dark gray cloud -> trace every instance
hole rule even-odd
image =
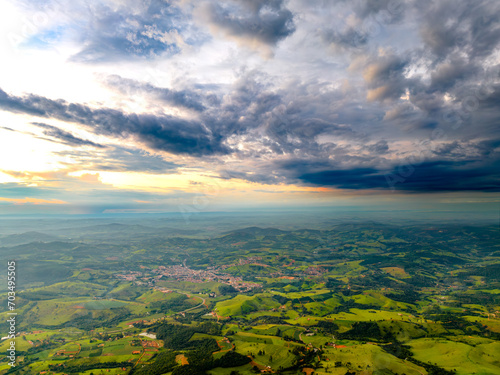
[[[500,160],[498,158],[494,164],[485,166],[475,161],[467,162],[454,162],[450,161],[426,162],[416,166],[405,166],[386,171],[369,168],[361,168],[346,170],[328,170],[298,175],[299,180],[312,185],[334,187],[342,189],[383,189],[394,188],[398,190],[412,192],[439,192],[464,191],[500,192]]]
[[[47,110],[55,109],[56,108],[60,108],[60,103],[63,103],[65,101],[53,101],[37,95],[29,95],[23,99],[11,96],[1,89],[0,90],[0,108],[16,113],[21,113],[38,116],[45,116]]]
[[[78,150],[59,152],[55,152],[55,154],[66,158],[70,158],[67,163],[67,167],[70,168],[76,163],[84,170],[108,171],[121,172],[136,172],[157,174],[173,172],[181,165],[166,161],[159,156],[153,155],[141,150],[133,150],[122,147],[114,146],[108,146],[105,150],[93,152]]]
[[[261,125],[263,120],[267,114],[280,104],[282,99],[280,94],[270,91],[266,79],[255,74],[255,72],[251,72],[239,78],[234,84],[231,91],[221,99],[221,101],[207,111],[203,116],[204,121],[211,127],[224,134],[243,134]]]
[[[371,153],[378,155],[379,154],[384,154],[388,152],[389,151],[389,147],[387,141],[385,140],[381,140],[373,144],[371,144],[367,146],[367,150]]]
[[[447,161],[427,162],[415,167],[414,171],[409,177],[402,177],[399,169],[394,169],[391,174],[404,179],[394,186],[400,190],[419,192],[434,192],[467,191],[500,192],[500,161],[498,158],[495,162],[486,164],[476,161],[465,162],[453,161]]]
[[[207,20],[210,25],[232,37],[240,40],[246,43],[259,42],[265,45],[274,46],[280,41],[291,35],[295,30],[292,12],[286,8],[283,0],[234,0],[227,2],[207,2],[203,8],[203,17]]]
[[[35,95],[20,97],[9,95],[0,89],[0,108],[11,112],[32,114],[37,116],[85,125],[88,129],[98,134],[116,137],[135,137],[140,141],[153,149],[178,154],[187,154],[196,156],[216,154],[224,154],[231,151],[223,143],[223,137],[213,133],[199,122],[185,120],[170,116],[158,116],[147,114],[127,114],[118,110],[106,108],[94,109],[82,104],[69,103],[63,100],[53,100]]]
[[[305,174],[297,176],[298,179],[311,184],[321,186],[331,186],[343,189],[371,189],[383,186],[385,179],[377,170],[370,168],[355,168],[357,169],[345,170],[330,170]]]
[[[77,137],[72,134],[57,127],[49,125],[42,123],[38,123],[34,122],[32,124],[40,128],[44,129],[43,133],[47,136],[55,139],[60,143],[72,146],[90,146],[100,148],[105,148],[104,145],[97,144],[91,141],[82,139]]]
[[[461,191],[500,192],[500,141],[498,137],[490,140],[474,141],[445,141],[433,145],[429,144],[413,157],[403,157],[393,160],[381,158],[381,156],[387,155],[390,149],[386,141],[382,140],[359,149],[351,147],[333,147],[323,157],[289,158],[271,162],[263,167],[254,169],[254,173],[231,173],[229,176],[272,184],[285,181],[291,183],[355,190],[364,189],[386,190],[395,189],[404,192],[418,192],[423,193]],[[266,170],[271,172],[265,174]]]
[[[322,135],[352,138],[359,137],[348,124],[343,124],[337,121],[338,115],[336,109],[344,110],[342,103],[342,93],[337,91],[326,93],[320,93],[321,85],[300,85],[294,84],[281,89],[276,89],[268,82],[268,78],[253,72],[249,72],[236,81],[231,92],[224,96],[219,105],[209,108],[202,116],[204,123],[215,131],[228,137],[241,137],[245,143],[256,143],[264,147],[270,155],[281,155],[299,153],[313,155],[320,152],[324,152],[325,146],[319,145],[317,137]],[[239,152],[252,158],[262,156],[263,149],[254,151],[250,150]]]
[[[333,47],[335,52],[345,52],[349,53],[372,49],[377,46],[377,39],[390,27],[402,23],[408,8],[411,8],[407,1],[396,0],[375,0],[371,1],[359,0],[339,0],[337,1],[322,1],[319,6],[318,2],[307,2],[306,8],[315,8],[317,13],[324,14],[325,20],[319,24],[317,34],[325,45]]]
[[[157,87],[148,83],[144,83],[133,80],[120,77],[116,75],[106,77],[105,84],[119,91],[121,94],[129,96],[138,94],[147,95],[161,103],[176,107],[180,107],[200,112],[207,108],[202,104],[203,98],[200,94],[191,90],[173,90],[166,88]]]
[[[398,99],[404,94],[408,85],[407,79],[404,74],[407,68],[409,61],[403,57],[398,56],[394,54],[389,54],[374,58],[365,69],[363,75],[369,89],[367,99],[370,100],[377,100],[382,101],[386,99]]]
[[[252,182],[267,184],[276,184],[282,182],[286,182],[283,176],[276,173],[264,173],[246,172],[233,170],[229,170],[225,169],[216,177],[227,180],[232,179],[240,179]]]
[[[500,41],[500,26],[497,21],[500,14],[500,4],[493,0],[467,0],[458,2],[450,0],[415,2],[417,10],[422,13],[422,23],[420,27],[421,36],[427,48],[436,56],[442,59],[453,53],[466,54],[470,59],[481,58],[491,54]]]
[[[478,67],[470,64],[462,58],[458,56],[452,56],[449,60],[440,64],[432,71],[430,87],[434,90],[441,92],[449,91],[456,84],[474,74],[478,71]]]
[[[456,161],[469,161],[473,159],[477,161],[481,160],[485,162],[489,161],[495,163],[497,159],[500,159],[500,139],[495,138],[495,139],[476,141],[462,140],[455,140],[448,142],[443,142],[433,149],[431,150],[433,155],[435,155],[437,160]]]
[[[321,30],[319,33],[324,43],[328,45],[332,45],[337,48],[342,49],[346,49],[359,48],[367,44],[369,40],[369,34],[364,31],[351,26],[341,31],[331,29]]]
[[[403,19],[407,6],[407,2],[399,0],[373,0],[367,1],[361,0],[363,1],[352,1],[353,8],[358,16],[361,18],[366,18],[372,16],[380,16],[380,20],[387,23],[392,23],[400,21]]]

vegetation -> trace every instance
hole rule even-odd
[[[6,258],[13,254],[24,263],[23,274],[29,275],[19,284],[16,303],[18,337],[16,343],[18,366],[11,370],[4,360],[0,365],[0,373],[35,374],[42,372],[96,374],[203,374],[244,375],[269,370],[275,373],[296,374],[312,369],[317,374],[415,374],[443,375],[498,374],[500,370],[497,355],[500,350],[500,328],[499,231],[493,226],[395,226],[367,223],[338,225],[318,230],[283,230],[253,227],[211,235],[171,230],[168,237],[139,226],[120,231],[124,238],[107,235],[107,228],[72,229],[73,240],[63,240],[54,233],[39,236],[49,242],[23,243],[22,236],[13,237],[16,243],[0,249]],[[0,329],[7,333],[7,294],[2,295]],[[0,343],[2,352],[8,352],[9,339]]]

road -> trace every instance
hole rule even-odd
[[[202,300],[202,302],[201,304],[190,308],[177,313],[178,314],[187,312],[198,308],[202,306],[206,307],[205,305],[206,299],[197,296],[193,296],[193,298],[198,298]],[[185,294],[188,298],[191,298],[189,294],[183,293],[181,294]]]

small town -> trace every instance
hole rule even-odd
[[[243,281],[241,277],[237,277],[226,273],[221,273],[220,270],[228,268],[235,265],[225,265],[218,267],[211,267],[206,270],[193,270],[183,264],[172,266],[160,266],[156,269],[145,269],[144,272],[134,271],[123,272],[115,275],[117,278],[133,282],[137,285],[145,285],[154,286],[159,280],[166,279],[172,279],[178,281],[184,281],[196,283],[202,283],[212,281],[230,285],[240,292],[246,292],[255,288],[261,287],[261,284]],[[251,263],[259,259],[246,259],[240,261],[239,264],[244,264]]]

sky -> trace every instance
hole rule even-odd
[[[0,214],[63,213],[72,214],[186,212],[251,209],[283,209],[313,207],[353,207],[373,209],[499,210],[500,201],[500,2],[493,0],[169,0],[72,0],[0,0]]]

